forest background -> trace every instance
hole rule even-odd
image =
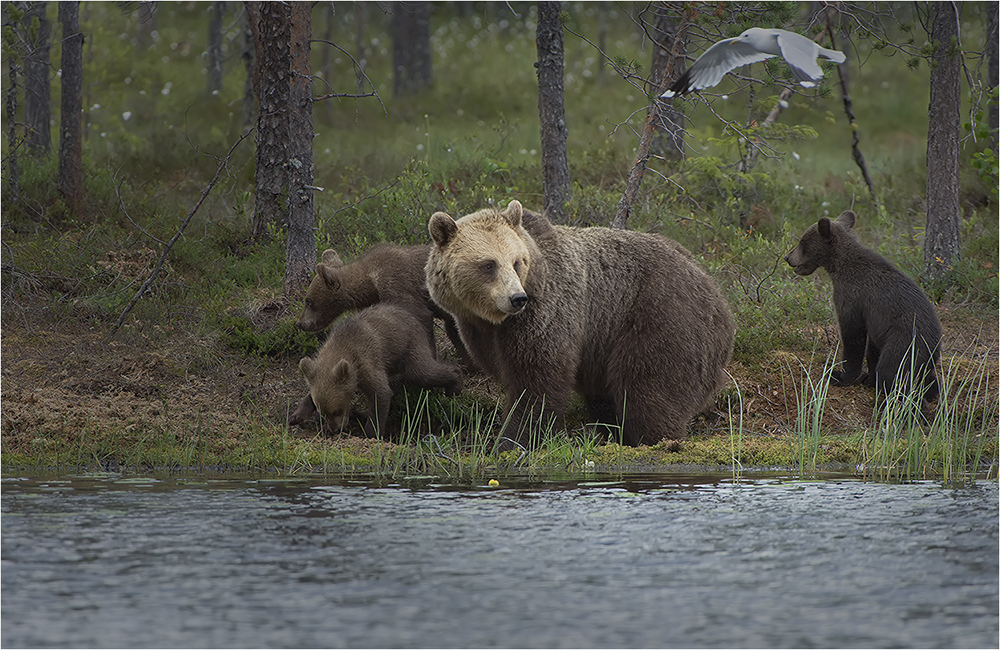
[[[279,222],[261,230],[256,216],[254,137],[258,113],[248,66],[255,54],[246,16],[255,3],[84,3],[79,3],[82,64],[82,200],[69,200],[59,180],[60,111],[52,111],[49,152],[30,149],[22,83],[25,43],[40,36],[41,21],[10,10],[42,5],[52,29],[47,78],[53,107],[60,105],[62,47],[55,3],[5,4],[4,42],[2,434],[3,467],[72,465],[106,469],[209,466],[242,469],[360,467],[398,445],[349,437],[333,439],[284,424],[305,388],[296,364],[323,340],[294,328],[302,295],[285,287],[286,231]],[[925,275],[928,105],[933,58],[928,5],[873,3],[834,21],[855,121],[846,118],[838,72],[829,65],[821,88],[779,97],[788,77],[781,61],[744,68],[683,106],[687,129],[681,156],[659,143],[632,204],[628,228],[665,233],[691,250],[724,290],[738,322],[732,379],[711,414],[693,423],[690,442],[627,451],[590,433],[579,404],[554,444],[541,451],[563,467],[584,466],[614,453],[614,463],[783,465],[803,453],[807,421],[818,420],[810,445],[812,462],[860,465],[872,458],[873,396],[863,388],[825,390],[824,371],[836,354],[838,339],[825,273],[796,279],[781,260],[808,224],[850,208],[859,213],[859,237],[915,279]],[[426,221],[436,209],[457,215],[516,198],[530,208],[544,207],[535,34],[539,5],[524,3],[411,3],[427,7],[431,67],[423,83],[401,87],[394,74],[393,12],[407,3],[337,3],[312,5],[311,88],[313,138],[315,249],[333,248],[349,261],[377,242],[426,243]],[[679,19],[692,5],[677,3],[563,3],[558,14],[565,38],[563,75],[569,188],[562,223],[609,226],[619,210],[656,83],[657,15]],[[996,42],[996,3],[958,3],[962,96],[958,188],[961,253],[943,277],[924,281],[945,325],[944,363],[959,381],[975,377],[986,385],[958,408],[972,424],[973,446],[996,458],[998,247],[995,96],[989,104],[989,42]],[[404,393],[397,405],[408,463],[440,456],[442,436],[451,435],[458,453],[477,443],[496,415],[499,388],[487,378],[473,375],[462,398]],[[705,3],[691,14],[690,54],[753,25],[784,27],[815,36],[825,25],[820,3]],[[870,189],[851,153],[855,134],[872,180]]]

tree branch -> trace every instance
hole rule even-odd
[[[214,176],[191,211],[187,214],[178,231],[166,246],[157,264],[150,275],[146,280],[132,299],[110,331],[106,340],[114,336],[123,324],[125,318],[148,288],[153,284],[173,246],[181,236],[193,217],[197,212],[216,184],[223,171],[228,165],[229,161],[235,150],[253,131],[252,129],[242,135],[231,148],[226,156],[220,163]]]

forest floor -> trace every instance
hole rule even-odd
[[[89,322],[83,313],[76,317],[47,318],[43,310],[7,310],[0,335],[2,341],[0,396],[3,459],[23,463],[62,461],[111,469],[127,462],[125,448],[154,444],[154,437],[167,436],[181,448],[198,446],[202,453],[217,459],[231,455],[262,431],[285,431],[285,436],[317,448],[348,449],[363,455],[375,442],[352,435],[323,436],[316,425],[286,428],[287,416],[307,391],[294,358],[269,359],[235,353],[210,335],[200,336],[184,326],[165,323],[143,331],[125,329],[109,338],[107,324]],[[754,368],[734,361],[728,369],[737,383],[743,403],[741,444],[744,464],[754,464],[755,443],[788,444],[797,414],[797,397],[806,367],[813,378],[820,377],[826,352],[835,349],[838,333],[832,324],[811,334],[820,351],[811,361],[808,354],[776,350]],[[998,313],[957,307],[939,309],[944,331],[942,367],[955,367],[959,378],[985,370],[990,380],[990,398],[995,400],[998,371]],[[859,387],[829,389],[824,416],[827,448],[837,447],[835,441],[870,427],[874,400],[873,391]],[[644,466],[705,464],[704,458],[685,454],[688,442],[636,449]],[[731,428],[724,404],[716,415],[702,416],[692,424],[692,439],[721,438],[719,447],[730,447]],[[495,381],[480,375],[466,376],[466,390],[487,402],[495,403],[503,393]],[[278,305],[272,307],[270,317],[292,318]],[[828,459],[851,464],[851,457],[837,456],[835,449]],[[781,462],[765,456],[757,459],[761,465]]]

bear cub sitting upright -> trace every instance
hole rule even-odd
[[[340,431],[349,419],[352,399],[357,391],[367,403],[368,411],[364,413],[366,435],[385,434],[390,401],[398,384],[404,382],[423,388],[443,387],[449,395],[457,395],[462,389],[461,370],[455,365],[438,362],[421,326],[419,319],[406,309],[392,304],[382,303],[362,310],[355,315],[341,320],[330,333],[315,359],[308,357],[301,359],[299,366],[309,385],[311,400],[322,416],[324,429],[329,432]]]
[[[917,284],[880,255],[862,245],[852,231],[856,221],[855,212],[845,211],[834,221],[824,218],[805,231],[799,243],[785,258],[796,274],[807,277],[821,266],[827,270],[833,285],[833,299],[843,344],[843,370],[831,373],[831,384],[844,387],[858,381],[870,387],[876,387],[879,397],[891,395],[897,376],[904,378],[905,384],[898,388],[908,393],[916,389],[910,374],[911,368],[922,385],[922,397],[925,402],[933,401],[938,395],[936,372],[940,351],[941,328],[933,306]],[[861,372],[867,349],[868,373]]]

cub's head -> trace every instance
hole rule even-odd
[[[853,238],[851,231],[856,221],[856,214],[849,210],[844,212],[834,221],[824,217],[817,223],[809,227],[802,236],[797,246],[785,256],[785,260],[793,269],[796,274],[804,276],[812,274],[817,268],[823,267],[830,271],[835,257],[837,244],[847,238]]]
[[[426,267],[428,288],[433,299],[446,310],[459,317],[473,316],[497,325],[507,317],[520,313],[536,295],[535,291],[544,262],[535,242],[522,226],[523,208],[515,199],[503,210],[485,209],[456,220],[442,212],[435,213],[429,221],[429,231],[434,244]]]
[[[309,285],[305,298],[303,311],[297,322],[298,327],[307,332],[316,332],[325,328],[339,316],[350,308],[341,286],[341,268],[343,264],[336,251],[327,248],[322,255],[322,262],[316,265],[316,274]]]
[[[342,359],[331,368],[321,364],[311,358],[301,358],[299,367],[309,385],[311,398],[321,415],[324,430],[328,432],[338,432],[344,428],[350,415],[351,405],[357,386],[357,372],[347,360]]]

